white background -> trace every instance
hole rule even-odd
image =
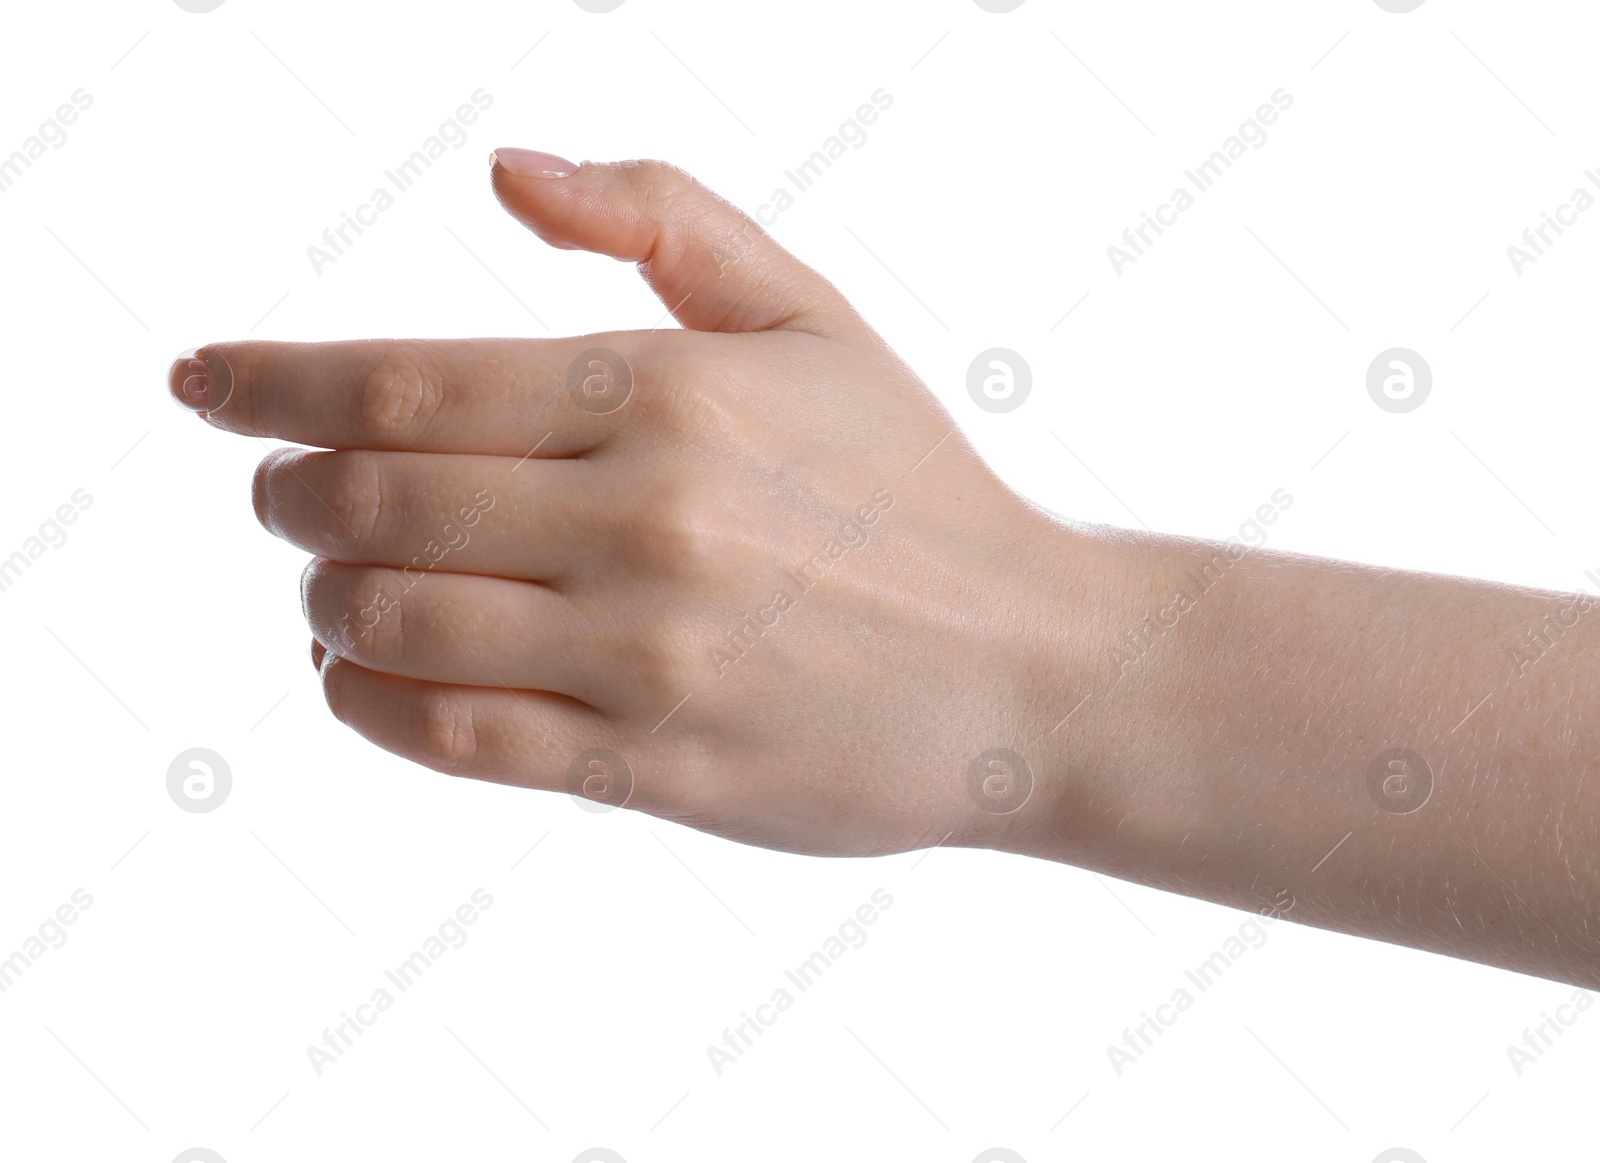
[[[1573,993],[1559,984],[1280,923],[1120,1077],[1105,1053],[1249,916],[1042,862],[967,850],[834,862],[754,851],[624,811],[597,816],[560,797],[447,779],[378,751],[333,721],[320,698],[296,591],[304,556],[262,532],[249,509],[249,477],[265,446],[211,430],[167,399],[164,370],[178,351],[213,339],[569,334],[658,324],[663,311],[626,265],[547,249],[500,212],[487,185],[487,151],[516,144],[581,158],[665,157],[752,212],[880,86],[894,105],[771,229],[836,282],[922,375],[1004,477],[1045,507],[1087,520],[1224,538],[1278,487],[1295,498],[1271,533],[1275,548],[1578,591],[1600,559],[1592,522],[1596,212],[1517,275],[1505,250],[1599,166],[1592,18],[1586,5],[1431,1],[1403,16],[1362,1],[1132,4],[1028,2],[1001,16],[963,0],[759,7],[730,0],[631,0],[601,16],[562,0],[441,5],[232,0],[201,16],[163,0],[7,6],[0,86],[0,154],[10,153],[80,87],[94,104],[0,199],[7,410],[0,557],[81,487],[94,502],[0,599],[9,745],[0,813],[0,958],[81,887],[94,903],[0,999],[0,1157],[166,1161],[198,1144],[234,1163],[376,1159],[570,1160],[594,1145],[648,1160],[970,1159],[1000,1145],[1028,1159],[1185,1157],[1367,1162],[1400,1145],[1434,1163],[1590,1152],[1599,1016],[1591,1009],[1519,1077],[1505,1050]],[[305,250],[480,87],[495,99],[469,136],[320,276]],[[1143,258],[1117,275],[1105,250],[1281,86],[1294,106]],[[447,955],[320,1078],[305,1051],[480,886],[495,902]],[[719,1078],[705,1052],[881,886],[895,901],[855,948]],[[981,412],[965,392],[968,361],[994,345],[1016,349],[1033,367],[1033,396],[1008,415]],[[1366,365],[1392,345],[1422,352],[1435,377],[1424,407],[1393,416],[1366,395]],[[214,813],[181,812],[166,794],[167,765],[192,746],[225,756],[234,788]]]

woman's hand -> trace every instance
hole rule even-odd
[[[686,329],[617,332],[566,339],[211,344],[173,368],[173,392],[218,428],[332,450],[280,449],[262,461],[253,483],[256,514],[270,531],[313,554],[302,592],[328,703],[337,717],[382,747],[442,772],[589,795],[757,845],[809,853],[864,856],[941,843],[1006,846],[1020,829],[1048,830],[1048,807],[1058,798],[1055,727],[1076,701],[1064,595],[1093,596],[1092,554],[1074,554],[1075,536],[1009,492],[973,453],[944,410],[829,283],[781,248],[751,220],[673,167],[655,162],[574,165],[543,155],[501,150],[491,174],[502,205],[549,244],[631,260]]]
[[[1600,622],[1589,599],[1187,540],[1059,525],[1012,494],[978,461],[932,396],[826,282],[682,173],[661,164],[585,165],[506,151],[493,172],[501,202],[549,243],[633,260],[688,330],[614,333],[572,339],[211,345],[172,369],[173,390],[217,426],[334,450],[275,452],[256,473],[256,511],[269,529],[315,554],[303,594],[333,712],[379,745],[440,770],[626,804],[743,841],[800,852],[867,855],[938,844],[989,846],[1072,863],[1245,908],[1293,909],[1292,918],[1588,985],[1600,985],[1600,941],[1590,921],[1599,886]]]

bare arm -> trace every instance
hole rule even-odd
[[[1584,985],[1600,985],[1600,776],[1600,599],[1168,538],[1074,531],[1065,535],[1105,563],[1101,605],[1081,640],[1088,700],[1053,737],[1058,796],[1020,850],[1240,907],[1256,908],[1287,888],[1296,901],[1292,919]]]

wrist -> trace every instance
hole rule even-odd
[[[1158,710],[1153,688],[1157,658],[1129,660],[1128,634],[1138,630],[1159,591],[1150,565],[1153,544],[1123,530],[1070,523],[1030,508],[1020,534],[996,550],[1006,555],[1015,582],[1001,611],[1013,667],[1013,703],[1003,740],[977,752],[967,770],[968,798],[977,806],[971,835],[958,842],[1071,863],[1100,865],[1102,838],[1115,832],[1138,749]]]
[[[1047,550],[1056,584],[1039,591],[1054,628],[1035,664],[1044,676],[1025,715],[1029,745],[1023,752],[1034,779],[1033,795],[994,847],[1146,881],[1163,865],[1162,852],[1179,842],[1196,806],[1193,792],[1173,785],[1188,685],[1204,676],[1224,604],[1218,599],[1243,554],[1240,546],[1139,534],[1109,527],[1053,523]]]

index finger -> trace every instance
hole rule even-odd
[[[169,372],[169,388],[176,400],[224,430],[317,447],[515,456],[566,457],[593,450],[616,428],[616,415],[632,398],[641,337],[617,333],[556,339],[362,340],[316,343],[253,341],[210,344],[176,360]]]

